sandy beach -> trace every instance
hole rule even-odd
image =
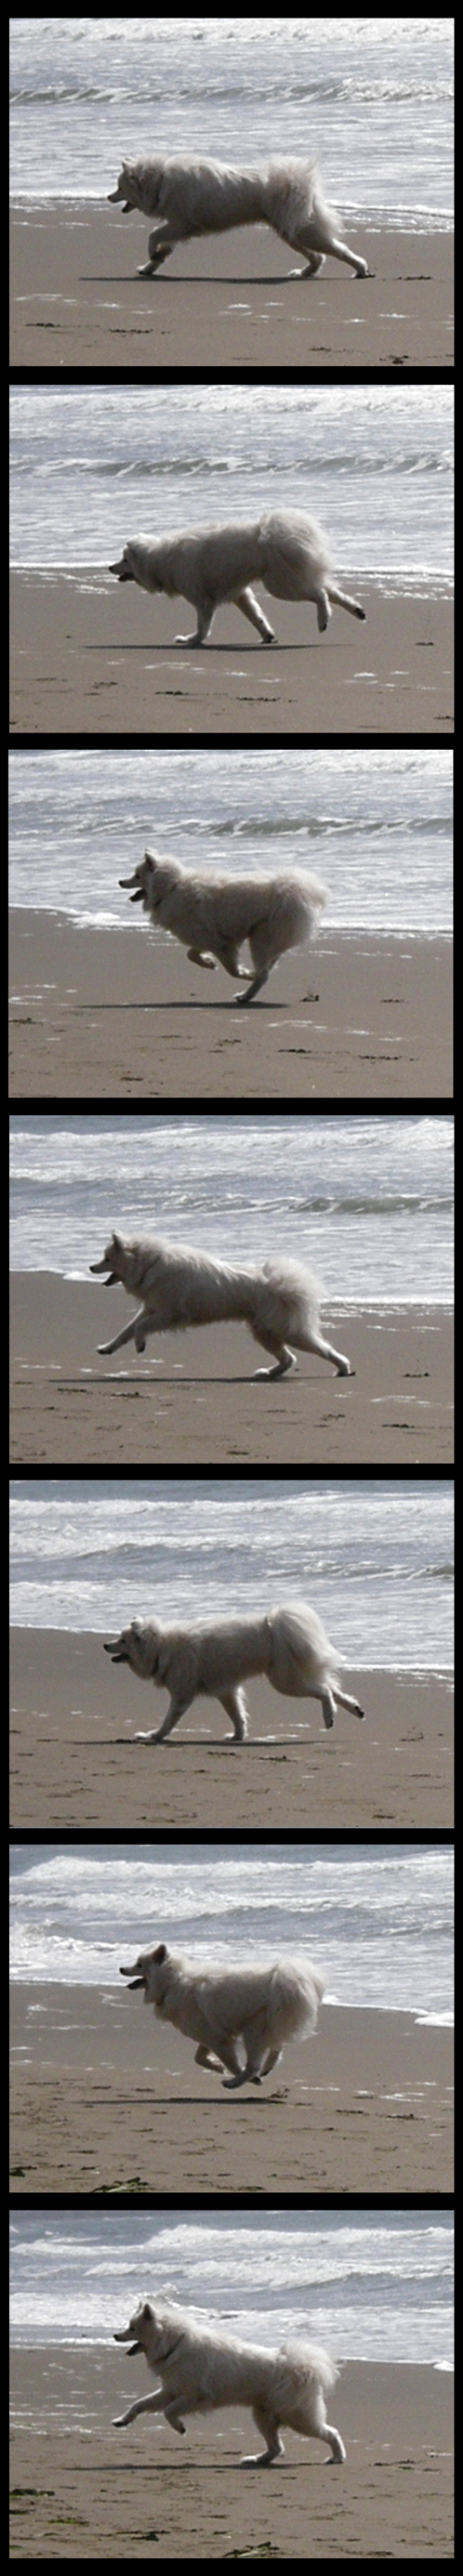
[[[151,1359],[99,1358],[96,1345],[119,1331],[130,1311],[119,1289],[67,1279],[46,1271],[12,1273],[11,1396],[11,1462],[127,1466],[201,1463],[307,1465],[448,1465],[453,1459],[452,1378],[452,1321],[448,1309],[414,1307],[336,1316],[336,1346],[346,1350],[355,1373],[350,1379],[337,1378],[324,1360],[301,1353],[298,1369],[278,1383],[252,1378],[256,1353],[244,1326],[229,1323],[163,1336],[151,1343]],[[335,1318],[326,1308],[324,1328],[333,1331]]]
[[[164,1696],[141,1686],[127,1668],[119,1672],[104,1655],[102,1635],[17,1627],[11,1631],[11,1821],[13,1831],[112,1830],[182,1831],[188,1828],[260,1831],[409,1828],[452,1829],[452,1682],[425,1674],[345,1671],[346,1687],[365,1709],[365,1725],[343,1710],[331,1734],[326,1732],[316,1702],[296,1706],[258,1679],[249,1683],[250,1734],[243,1748],[226,1735],[226,1718],[215,1703],[198,1700],[171,1741],[151,1747],[134,1743],[136,1731],[160,1723],[165,1706]]]
[[[253,1011],[243,1011],[233,997],[237,989],[219,968],[208,976],[195,970],[182,947],[156,939],[146,928],[114,931],[76,927],[60,913],[13,910],[10,914],[10,1094],[12,1098],[188,1099],[273,1098],[443,1098],[452,1096],[452,952],[449,938],[412,939],[406,935],[378,939],[323,931],[315,948],[287,954]]]
[[[286,2047],[282,2061],[259,2091],[251,2086],[231,2098],[215,2076],[196,2066],[193,2044],[155,2019],[139,1996],[109,1988],[14,1983],[11,1998],[11,2094],[10,2179],[12,2193],[184,2193],[205,2195],[252,2193],[367,2193],[372,2189],[392,2195],[451,2192],[453,2179],[452,2124],[453,2033],[448,2029],[417,2026],[409,2013],[324,2007],[315,2038]]]
[[[239,2452],[249,2450],[251,2417],[239,2409],[189,2421],[182,2446],[161,2419],[140,2420],[124,2431],[113,2429],[111,2418],[143,2387],[132,2375],[141,2365],[103,2343],[82,2353],[75,2345],[15,2351],[12,2356],[12,2555],[27,2558],[172,2558],[248,2555],[335,2559],[452,2557],[453,2376],[427,2367],[346,2362],[336,2394],[337,2418],[347,2450],[347,2464],[335,2474],[325,2475],[323,2447],[285,2433],[286,2460],[269,2481],[260,2472],[239,2475]]]
[[[155,368],[200,366],[265,372],[271,366],[287,369],[365,366],[450,367],[453,355],[453,242],[450,234],[368,230],[355,220],[347,234],[372,273],[360,280],[332,260],[313,283],[290,278],[295,255],[266,228],[246,228],[197,240],[178,249],[156,281],[141,281],[135,272],[146,259],[149,221],[135,214],[128,221],[110,204],[39,205],[11,212],[11,365],[28,367]],[[107,191],[116,184],[117,171],[107,173]]]
[[[361,741],[383,734],[445,737],[453,728],[453,614],[449,596],[385,595],[357,580],[356,594],[368,613],[365,627],[336,609],[326,636],[318,636],[314,608],[308,603],[276,601],[275,644],[270,650],[250,640],[237,606],[226,604],[218,610],[211,644],[199,653],[174,644],[176,633],[184,631],[181,601],[147,595],[135,585],[118,586],[105,571],[94,567],[66,573],[13,572],[11,578],[11,733],[104,736],[194,737],[199,742],[215,737],[357,736]]]

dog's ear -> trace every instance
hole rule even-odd
[[[166,1946],[162,1942],[154,1952],[154,1962],[157,1964],[163,1964],[168,1955]]]

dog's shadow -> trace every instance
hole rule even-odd
[[[280,287],[298,283],[300,278],[306,286],[313,281],[303,278],[303,272],[286,272],[281,275],[257,276],[225,276],[212,273],[208,276],[204,273],[179,277],[161,270],[149,277],[144,277],[137,271],[131,274],[109,273],[105,274],[81,273],[80,284],[95,283],[104,287],[108,284],[136,288],[162,285],[182,292],[186,289],[201,286],[208,289],[215,286],[220,290],[227,287],[255,289]],[[331,284],[336,283],[335,278],[330,279]]]

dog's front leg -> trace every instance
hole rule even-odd
[[[206,642],[209,634],[216,605],[216,600],[209,595],[197,608],[197,628],[195,633],[191,635],[176,635],[175,642],[191,648],[201,648]]]
[[[195,2062],[209,2071],[222,2073],[223,2060],[213,2055],[211,2051],[205,2043],[200,2043],[198,2047],[195,2051]]]
[[[259,605],[249,585],[247,585],[239,594],[235,594],[235,603],[250,623],[256,627],[264,644],[269,646],[273,644],[275,640],[274,632]]]
[[[142,278],[149,278],[155,276],[159,267],[175,245],[174,239],[169,232],[166,220],[160,222],[148,237],[148,262],[138,269],[138,275]]]
[[[133,2421],[138,2415],[153,2411],[164,2411],[164,2394],[162,2390],[158,2390],[133,2403],[123,2416],[112,2420],[117,2427],[124,2426]]]
[[[143,1309],[107,1344],[98,1346],[100,1355],[111,1355],[119,1348],[129,1343],[132,1339],[136,1339],[137,1332],[145,1322]],[[137,1343],[137,1347],[143,1348],[144,1344]]]
[[[158,1730],[138,1733],[134,1740],[150,1744],[166,1740],[191,1704],[191,1699],[187,1697],[181,1699],[172,1697],[166,1716]]]

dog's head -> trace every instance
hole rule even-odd
[[[124,550],[120,561],[108,567],[110,573],[117,577],[121,583],[131,581],[136,579],[136,574],[130,559],[132,550],[129,544]]]
[[[145,910],[152,915],[160,907],[165,895],[181,875],[180,867],[176,867],[175,863],[155,859],[149,852],[145,852],[143,860],[139,862],[132,876],[125,880],[119,880],[120,887],[128,890],[135,889],[131,894],[132,903],[143,902]]]
[[[151,889],[154,879],[155,870],[154,863],[146,853],[144,858],[137,866],[132,876],[125,880],[119,880],[120,886],[125,890],[135,889],[131,894],[132,903],[143,902],[146,910],[150,908]]]
[[[123,213],[128,213],[133,210],[136,200],[133,187],[133,178],[129,165],[123,164],[120,176],[115,190],[108,195],[107,202],[114,203],[123,203]]]
[[[114,2340],[123,2343],[130,2343],[132,2354],[144,2349],[146,2337],[154,2323],[154,2317],[153,2312],[148,2301],[141,2302],[138,2310],[126,2329],[114,2331]],[[131,2341],[134,2336],[136,2340]]]
[[[169,1955],[165,1944],[161,1943],[149,1953],[140,1955],[133,1967],[121,1967],[119,1973],[129,1981],[129,1990],[144,1989],[145,2002],[162,2002],[163,1976]]]
[[[121,583],[134,582],[152,594],[165,589],[166,585],[161,572],[161,558],[165,552],[161,544],[156,548],[156,541],[144,537],[126,542],[120,560],[109,566],[109,570]],[[156,567],[159,561],[159,573]]]
[[[123,1263],[125,1246],[123,1238],[114,1233],[101,1259],[93,1264],[89,1265],[90,1272],[95,1275],[107,1272],[108,1276],[105,1281],[106,1285],[117,1284],[123,1274]]]
[[[152,1623],[134,1621],[118,1638],[104,1643],[104,1649],[115,1663],[126,1663],[138,1678],[145,1679],[156,1678],[157,1660],[157,1646],[162,1634]]]

